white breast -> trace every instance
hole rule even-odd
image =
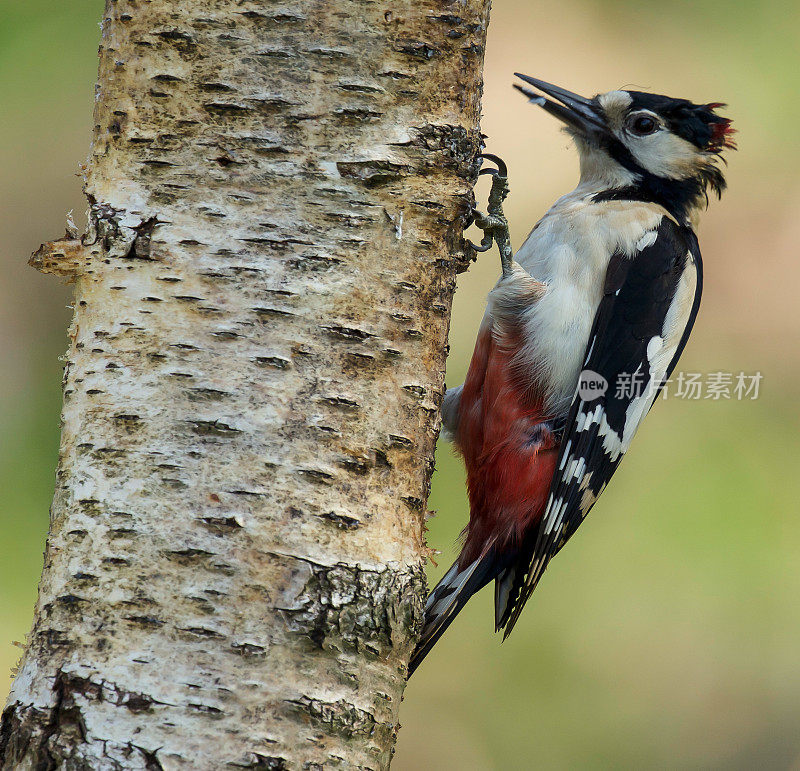
[[[524,310],[525,343],[517,361],[543,386],[548,395],[547,408],[553,415],[568,410],[583,362],[592,325],[602,295],[606,272],[611,254],[618,250],[633,255],[637,243],[647,233],[656,229],[666,211],[658,205],[626,201],[587,202],[587,192],[579,187],[572,193],[560,199],[534,229],[514,258],[531,275],[548,286],[544,296]]]

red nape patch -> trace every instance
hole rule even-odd
[[[711,149],[736,149],[736,143],[731,136],[737,132],[732,126],[732,120],[727,118],[720,117],[715,115],[710,127],[712,132],[710,143]],[[725,103],[710,103],[705,106],[711,110],[727,107]]]
[[[514,376],[510,361],[516,346],[503,347],[493,339],[488,321],[480,332],[460,400],[457,442],[464,457],[467,470],[470,505],[470,519],[460,560],[463,566],[472,562],[490,545],[501,551],[515,548],[542,516],[558,457],[558,447],[550,430],[540,424],[549,417],[544,414],[542,399],[521,386]]]

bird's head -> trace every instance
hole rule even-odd
[[[616,90],[588,99],[543,81],[516,73],[518,77],[538,89],[539,93],[520,85],[514,84],[530,100],[561,120],[575,139],[581,156],[582,179],[605,188],[611,197],[619,189],[621,197],[634,189],[638,195],[665,205],[670,211],[684,219],[695,209],[707,203],[708,189],[720,196],[726,185],[719,163],[723,149],[735,149],[730,120],[715,113],[722,103],[696,104],[687,100],[631,90]]]

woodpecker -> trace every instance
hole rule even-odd
[[[411,675],[471,596],[495,580],[495,628],[508,637],[549,562],[580,525],[611,478],[686,345],[698,311],[702,284],[702,261],[694,228],[711,191],[720,198],[726,183],[719,165],[724,149],[734,149],[731,120],[716,114],[722,103],[696,104],[688,100],[631,90],[614,90],[588,99],[538,79],[516,73],[530,87],[514,84],[529,100],[562,121],[580,156],[580,184],[550,207],[513,257],[501,203],[507,193],[506,167],[497,156],[484,156],[498,167],[481,170],[494,175],[487,216],[476,212],[474,222],[485,231],[480,252],[498,243],[503,273],[490,293],[465,383],[446,392],[442,409],[444,426],[465,460],[470,511],[461,553],[427,599],[423,633],[408,667]]]

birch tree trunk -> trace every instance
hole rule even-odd
[[[441,395],[454,274],[465,266],[462,231],[475,177],[481,76],[489,0],[287,0],[107,0],[102,32],[94,136],[85,182],[91,217],[87,233],[43,245],[32,260],[38,268],[75,279],[76,299],[65,370],[62,436],[54,502],[34,625],[3,717],[0,754],[4,769],[231,768],[386,768],[391,759],[408,656],[414,644],[424,593],[424,524]]]

